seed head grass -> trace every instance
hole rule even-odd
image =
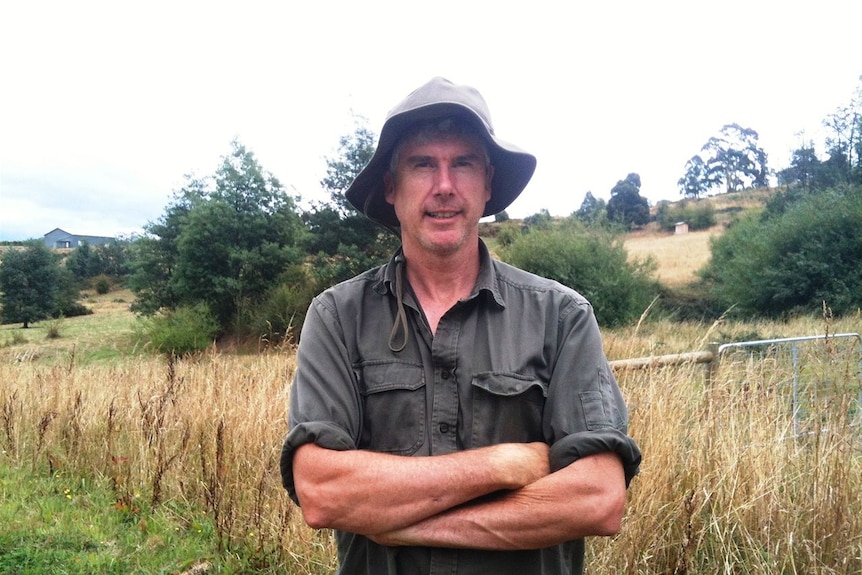
[[[296,365],[293,351],[287,348],[246,355],[211,351],[195,357],[175,360],[134,353],[107,362],[58,357],[56,361],[17,360],[11,353],[0,364],[0,467],[13,470],[17,479],[4,482],[4,492],[16,507],[45,507],[38,493],[15,499],[16,486],[49,482],[51,506],[66,501],[106,508],[127,531],[147,535],[145,544],[180,550],[149,571],[182,572],[193,564],[246,573],[331,573],[336,566],[332,533],[309,529],[281,486],[277,463],[286,430],[289,386]],[[727,355],[712,373],[699,364],[617,372],[617,378],[630,408],[630,432],[645,453],[642,469],[631,485],[623,527],[619,536],[588,541],[590,572],[603,574],[788,573],[855,574],[862,572],[862,447],[859,434],[859,349],[827,339],[802,352],[798,374],[805,382],[794,405],[788,385],[794,374],[784,353],[770,349]],[[703,349],[710,342],[860,331],[860,316],[840,320],[691,324],[656,321],[605,333],[606,351],[611,360]],[[65,524],[70,544],[123,561],[140,553],[140,540],[128,547],[108,541],[114,536],[89,534],[76,517]],[[25,529],[38,541],[24,546],[0,538],[0,556],[17,548],[15,557],[52,545],[47,525],[58,522],[60,514],[35,515]],[[167,521],[176,534],[152,536],[155,526]],[[9,514],[3,528],[10,530],[19,521]],[[194,537],[194,545],[178,545],[178,537]]]

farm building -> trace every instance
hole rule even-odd
[[[58,227],[44,235],[44,241],[46,246],[51,249],[72,248],[76,248],[80,246],[81,242],[85,242],[91,246],[105,245],[115,241],[115,237],[95,236],[71,234],[59,228]]]

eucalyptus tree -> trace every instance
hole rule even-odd
[[[718,135],[711,137],[700,150],[705,156],[705,184],[710,187],[724,184],[727,193],[751,187],[764,187],[768,185],[767,153],[759,146],[759,135],[755,130],[734,123],[723,126]]]
[[[714,182],[710,179],[706,164],[700,155],[695,154],[692,158],[688,160],[685,166],[685,175],[678,180],[678,185],[683,196],[697,199],[702,195],[706,194],[713,185]]]

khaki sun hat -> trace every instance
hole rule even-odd
[[[369,218],[391,229],[397,229],[399,225],[393,206],[386,202],[384,195],[384,174],[389,168],[390,156],[402,133],[410,126],[418,122],[453,117],[462,117],[475,124],[478,133],[487,143],[491,163],[494,167],[491,199],[487,202],[483,216],[495,215],[506,209],[523,190],[531,178],[536,166],[536,157],[509,143],[503,141],[495,136],[488,107],[480,93],[475,88],[455,84],[438,76],[411,93],[387,115],[374,155],[345,192],[347,200]]]

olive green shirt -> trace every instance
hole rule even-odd
[[[588,454],[615,451],[623,460],[627,484],[638,471],[641,454],[627,432],[627,409],[604,354],[600,335],[590,304],[575,291],[490,258],[482,243],[480,273],[473,292],[443,315],[433,335],[405,277],[403,302],[408,324],[405,347],[400,351],[391,350],[390,333],[398,318],[396,257],[385,265],[331,288],[315,298],[308,310],[297,355],[298,366],[291,389],[288,434],[283,447],[281,465],[283,484],[296,502],[291,456],[298,447],[309,442],[334,450],[362,449],[408,456],[438,455],[500,443],[544,441],[551,447],[551,470],[557,470]],[[384,547],[353,533],[336,531],[340,569],[343,574],[477,574],[514,575],[583,573],[584,543],[582,539],[543,549],[520,551],[493,551],[415,547]],[[396,345],[403,341],[405,332],[396,333]]]

